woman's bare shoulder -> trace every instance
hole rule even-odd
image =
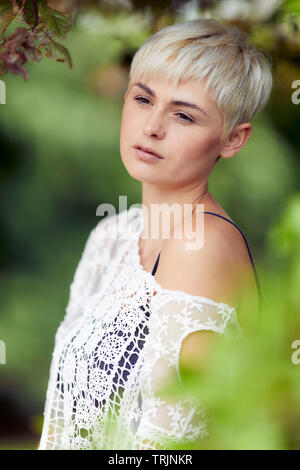
[[[183,290],[191,294],[207,297],[217,302],[232,303],[234,292],[242,281],[253,283],[253,279],[252,267],[246,245],[242,235],[236,227],[224,219],[206,213],[203,219],[202,242],[197,249],[196,244],[193,249],[188,249],[188,244],[192,241],[183,233],[181,238],[172,238],[165,243],[156,277],[159,283],[166,289]],[[197,228],[195,219],[193,225],[193,232]]]

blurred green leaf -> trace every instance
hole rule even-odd
[[[300,16],[300,4],[299,0],[287,0],[281,5],[280,10],[282,10],[283,12],[290,13],[294,13]]]
[[[56,36],[60,38],[64,38],[66,34],[70,29],[71,25],[70,17],[59,12],[59,11],[52,9],[45,5],[40,5],[39,10],[39,14],[42,19],[46,24],[49,30],[53,32]]]
[[[269,235],[270,242],[277,251],[282,254],[290,254],[293,256],[300,254],[300,194],[296,193],[287,201],[285,209],[278,223],[270,230]]]
[[[16,16],[15,12],[13,11],[13,7],[11,1],[9,0],[2,0],[0,6],[0,41],[4,33],[10,24]]]
[[[66,47],[59,43],[53,40],[46,46],[45,47],[45,54],[46,56],[59,62],[67,62],[69,66],[69,68],[72,68],[72,60],[70,55],[69,52]]]

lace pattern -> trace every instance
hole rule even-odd
[[[139,261],[138,240],[143,228],[142,208],[136,208],[101,220],[89,235],[70,287],[70,296],[65,316],[56,333],[45,405],[44,420],[40,449],[161,449],[165,439],[176,441],[180,439],[191,440],[207,436],[207,415],[204,408],[196,405],[191,399],[167,400],[159,395],[160,388],[175,378],[181,380],[179,366],[179,354],[183,339],[190,333],[200,330],[210,330],[220,334],[235,333],[242,334],[236,318],[236,308],[202,297],[162,288],[151,274],[145,271]],[[128,220],[132,230],[130,238],[115,236],[124,232]]]

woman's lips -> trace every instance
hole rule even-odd
[[[141,150],[140,148],[134,147],[139,157],[140,158],[145,161],[150,161],[161,160],[162,158],[152,153],[145,151]]]

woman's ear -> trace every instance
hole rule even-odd
[[[226,141],[220,154],[221,157],[226,158],[231,158],[245,145],[249,138],[252,130],[252,126],[250,122],[246,122],[236,126],[232,131],[228,137]]]

